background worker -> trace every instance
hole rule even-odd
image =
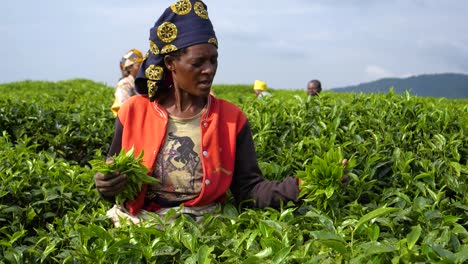
[[[259,80],[255,80],[253,89],[257,98],[268,97],[272,95],[270,93],[266,91],[267,89],[267,84],[264,82]]]
[[[122,58],[120,62],[120,67],[122,76],[117,85],[115,91],[114,95],[115,97],[114,102],[111,108],[113,114],[116,116],[118,111],[123,103],[129,98],[137,94],[135,87],[135,78],[138,72],[140,65],[143,60],[142,52],[137,49],[132,49],[127,52]]]
[[[319,94],[322,90],[321,82],[319,80],[315,79],[310,81],[309,81],[307,85],[307,94],[310,96],[315,96]]]

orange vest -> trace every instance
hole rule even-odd
[[[184,203],[184,206],[200,206],[223,200],[232,180],[235,161],[237,136],[247,121],[246,116],[239,107],[224,100],[209,96],[206,112],[202,115],[200,123],[201,137],[201,157],[203,172],[204,173],[201,192],[199,196]],[[143,164],[152,171],[159,151],[165,140],[168,118],[168,112],[156,102],[150,102],[146,95],[138,95],[130,98],[124,103],[118,113],[118,117],[123,126],[122,139],[122,148],[127,151],[134,147],[136,156],[144,149]],[[145,205],[144,199],[148,187],[144,184],[142,190],[135,200],[127,202],[126,207],[132,215],[136,215],[142,208],[153,212],[161,207],[154,203]]]

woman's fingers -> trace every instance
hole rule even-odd
[[[343,171],[343,177],[341,178],[341,182],[342,186],[346,186],[349,182],[350,181],[349,174],[348,176],[349,170],[346,168],[344,168]],[[347,159],[343,159],[341,163],[342,166],[345,167],[347,166],[348,162],[348,160]]]
[[[110,174],[104,176],[104,178],[100,180],[97,179],[96,182],[96,187],[111,187],[119,184],[122,182],[126,183],[127,179],[127,177],[125,174],[121,174],[114,176],[111,177],[107,176],[112,174]]]
[[[97,173],[95,177],[95,182],[97,190],[102,194],[108,196],[113,196],[123,191],[127,183],[127,175],[123,174],[113,173],[115,174],[105,174]]]
[[[106,187],[97,187],[98,190],[102,195],[107,196],[115,196],[122,192],[124,189],[127,183],[126,181],[122,181],[112,186]]]
[[[121,174],[117,172],[107,174],[103,174],[98,172],[95,177],[96,181],[106,181],[104,182],[110,181],[114,179],[123,177],[126,178],[126,176],[125,174]]]
[[[348,162],[348,160],[347,159],[343,159],[341,163],[342,166],[345,167],[347,166]]]

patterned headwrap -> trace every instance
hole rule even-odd
[[[119,64],[121,72],[122,70],[123,72],[124,68],[125,60],[127,60],[123,57],[122,57]]]
[[[137,92],[141,94],[148,94],[150,101],[155,100],[157,91],[165,88],[172,83],[170,76],[166,76],[167,69],[164,64],[164,56],[174,51],[198,44],[205,43],[211,43],[218,47],[216,36],[211,22],[208,16],[207,7],[201,0],[179,0],[166,9],[165,11],[150,30],[149,45],[150,47],[145,56],[136,78],[135,83]]]
[[[143,58],[141,51],[137,49],[131,49],[121,58],[120,65],[120,69],[123,70],[127,67],[133,65],[134,63],[138,63],[142,62]]]

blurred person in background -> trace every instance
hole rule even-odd
[[[116,87],[114,95],[114,102],[111,108],[112,113],[116,116],[122,104],[129,98],[137,94],[135,87],[135,78],[141,63],[143,60],[142,52],[137,49],[131,49],[123,56],[120,62],[120,69],[122,75]]]
[[[319,94],[322,90],[322,86],[320,81],[316,79],[312,80],[307,83],[307,94],[310,96],[315,96]]]
[[[259,80],[255,80],[253,89],[256,97],[259,98],[265,97],[269,97],[272,95],[267,91],[267,84],[264,82]]]

